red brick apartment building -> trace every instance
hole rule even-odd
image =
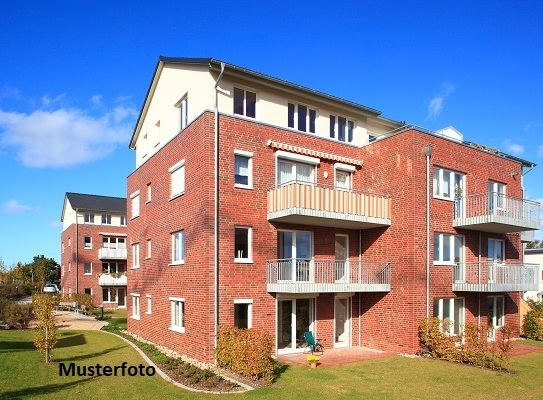
[[[212,362],[216,327],[223,324],[262,329],[273,335],[277,354],[304,350],[303,332],[310,330],[328,347],[361,346],[410,353],[418,351],[417,327],[427,314],[451,321],[450,334],[460,333],[466,321],[498,327],[507,324],[518,331],[518,305],[522,292],[535,286],[538,267],[522,264],[521,232],[539,229],[539,204],[523,199],[522,174],[534,164],[465,140],[451,127],[435,133],[382,117],[377,110],[213,59],[168,58],[160,57],[130,144],[136,155],[136,169],[128,178],[128,330],[145,338],[203,362]]]
[[[112,197],[73,193],[66,193],[62,213],[63,231],[61,235],[61,293],[85,293],[93,295],[93,305],[98,306],[102,305],[106,308],[126,307],[126,288],[127,284],[126,265],[127,255],[126,198]]]

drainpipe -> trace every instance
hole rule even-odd
[[[361,292],[358,292],[358,346],[361,346]],[[362,247],[362,230],[359,230],[359,272],[360,270],[361,263]],[[359,281],[361,278],[360,272],[358,276],[358,277]]]
[[[434,148],[430,145],[424,147],[424,151],[426,158],[426,318],[429,319],[429,311],[430,289],[430,158]]]
[[[75,282],[75,290],[76,294],[79,293],[79,279],[78,268],[79,264],[78,259],[78,246],[79,242],[78,229],[78,210],[76,207],[76,234],[75,245],[76,249],[75,276],[76,277]]]
[[[218,266],[219,250],[219,238],[218,234],[219,226],[218,220],[219,212],[219,181],[218,177],[219,171],[219,124],[218,101],[218,86],[225,69],[225,63],[221,62],[221,71],[214,86],[215,97],[214,100],[214,348],[217,348],[217,339],[219,320],[219,297],[218,293],[219,287],[219,281],[218,276],[219,270]]]
[[[482,237],[482,233],[483,232],[479,231],[478,244],[478,282],[477,282],[480,286],[481,280],[481,263]],[[477,324],[479,328],[481,325],[481,292],[479,292],[478,295],[478,313]]]

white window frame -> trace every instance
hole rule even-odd
[[[286,162],[284,161],[293,163],[295,168],[298,163],[309,165],[313,166],[310,179],[312,181],[307,183],[313,185],[317,183],[317,178],[316,167],[321,163],[319,158],[302,155],[294,153],[287,152],[279,149],[276,153],[276,170],[275,175],[276,183],[275,181],[276,186],[279,186],[279,164],[281,161]],[[294,183],[298,183],[298,181],[291,181],[280,184],[282,185]]]
[[[139,255],[140,249],[140,244],[138,243],[133,243],[132,246],[132,265],[131,269],[135,269],[140,268],[140,253]]]
[[[84,262],[83,267],[83,271],[84,275],[92,275],[92,262]],[[90,267],[90,272],[85,272],[85,269],[88,264]]]
[[[252,309],[253,299],[234,299],[234,326],[236,326],[235,323],[235,306],[238,304],[243,304],[248,306],[247,328],[247,329],[251,329],[252,327]]]
[[[71,262],[69,262],[68,265],[68,272],[71,272]]]
[[[248,251],[247,257],[238,257],[239,254],[234,253],[234,262],[237,263],[253,263],[252,256],[252,227],[246,226],[237,226],[237,224],[234,228],[234,249],[235,251],[236,243],[236,229],[240,229],[247,230],[247,246],[248,248],[247,253]]]
[[[110,214],[102,214],[101,217],[101,224],[104,225],[112,225],[112,215]],[[109,219],[109,223],[108,221]]]
[[[136,293],[131,293],[132,301],[132,313],[131,318],[134,319],[139,320],[140,318],[140,295]]]
[[[185,333],[185,298],[169,297],[170,302],[171,306],[171,321],[169,329],[170,330],[180,333]],[[175,312],[176,312],[175,307],[175,303],[180,303],[179,311],[179,315],[177,315],[178,319],[181,323],[181,325],[176,325],[175,322],[176,317]]]
[[[121,215],[120,218],[120,226],[126,226],[126,215]]]
[[[234,149],[234,187],[236,188],[249,189],[253,189],[253,153],[251,152],[240,150]],[[243,157],[248,159],[248,183],[246,184],[235,183],[235,176],[236,170],[235,172],[236,165],[235,161],[236,157]]]
[[[92,236],[84,236],[84,249],[92,249]],[[89,238],[90,240],[88,246],[86,240],[86,239]]]
[[[434,167],[433,186],[433,197],[436,198],[445,200],[454,201],[458,197],[465,197],[466,195],[465,191],[466,183],[466,175],[457,171],[449,170],[439,167]],[[443,193],[445,193],[444,188],[446,187],[444,177],[444,176],[449,175],[448,190],[449,194],[448,196]],[[458,175],[462,178],[460,179],[461,187],[456,189],[455,184],[456,180],[454,176]]]
[[[147,186],[147,198],[146,203],[147,203],[151,202],[152,196],[152,190],[151,183],[148,183]]]
[[[256,119],[257,117],[258,93],[256,90],[243,87],[236,85],[235,85],[232,92],[233,96],[232,98],[233,102],[233,115],[239,115],[247,118]],[[239,114],[235,112],[235,93],[236,89],[244,91],[243,92],[243,113]],[[249,92],[255,95],[255,113],[254,117],[248,116],[247,113],[247,92]]]
[[[126,274],[126,265],[122,262],[113,261],[109,261],[107,262],[103,262],[102,265],[102,273],[108,273],[106,274],[117,273],[122,273]],[[118,270],[120,270],[119,266],[123,267],[124,272],[120,271]],[[107,270],[105,270],[104,266],[107,266]],[[114,268],[111,267],[114,266]]]
[[[140,197],[139,199],[140,191],[138,190],[130,195],[131,201],[131,219],[133,219],[139,216],[140,214]]]
[[[434,232],[434,248],[435,250],[435,244],[436,238],[438,241],[439,258],[436,259],[434,250],[434,265],[454,265],[457,263],[463,263],[465,259],[465,247],[466,249],[465,236],[463,235],[457,235],[448,233],[444,233]],[[456,262],[454,261],[455,253],[456,237],[462,238],[463,245],[460,254],[460,260]],[[449,246],[450,252],[449,256],[450,260],[444,260],[444,241],[448,239],[449,241]]]
[[[332,127],[332,117],[334,120],[333,131],[329,132],[330,139],[343,143],[353,143],[354,141],[355,125],[355,121],[343,115],[338,115],[330,114],[330,127]],[[339,140],[339,118],[343,118],[346,120],[345,131],[345,140]],[[350,123],[352,126],[352,137],[349,141],[349,127]]]
[[[335,163],[334,166],[334,187],[335,189],[344,190],[352,190],[353,188],[353,173],[356,169],[356,167],[355,166],[339,163]],[[348,188],[344,188],[337,185],[337,172],[339,171],[350,174],[349,175],[349,186]]]
[[[494,338],[497,330],[505,325],[505,315],[506,317],[505,308],[505,297],[502,295],[488,296],[487,302],[492,299],[493,305],[493,309],[494,311],[491,317],[491,321],[487,321],[487,323],[490,322],[488,332],[488,338]],[[497,316],[497,305],[498,301],[501,302],[501,307],[502,314]],[[487,312],[488,315],[488,309]]]
[[[433,300],[438,300],[438,311],[436,316],[442,321],[444,321],[444,300],[453,300],[449,302],[449,315],[451,316],[449,330],[445,331],[443,326],[442,329],[446,335],[451,336],[456,336],[462,334],[464,330],[465,322],[465,315],[466,303],[464,297],[457,297],[453,298],[439,298]],[[462,301],[461,315],[460,316],[461,321],[459,321],[459,332],[454,332],[454,316],[455,302]],[[436,314],[434,309],[434,315]]]
[[[171,167],[170,167],[168,171],[170,174],[170,200],[180,196],[185,193],[185,186],[186,182],[185,177],[185,159],[183,159]]]
[[[288,101],[287,106],[287,127],[301,132],[305,132],[311,134],[317,134],[317,125],[318,116],[317,109],[306,104],[300,103],[293,101]],[[298,114],[299,106],[306,107],[307,111],[306,118],[306,130],[299,129],[298,124]],[[294,105],[294,117],[293,126],[289,126],[288,116],[289,110],[289,106],[290,104]],[[315,115],[315,119],[314,123],[315,127],[314,132],[311,132],[310,127],[311,122],[310,115],[311,111],[313,111]]]
[[[171,265],[180,265],[185,263],[186,239],[185,230],[181,230],[171,234],[172,239],[171,246]],[[176,240],[178,240],[179,248],[176,248]]]
[[[506,184],[494,181],[489,181],[489,206],[490,210],[498,210],[502,211],[506,210]]]
[[[175,105],[175,107],[179,109],[179,125],[180,129],[179,130],[180,132],[185,129],[188,125],[188,93],[185,94],[185,95],[181,97]]]
[[[114,249],[126,249],[126,238],[124,237],[110,236],[103,236],[102,239],[102,246],[103,248]]]
[[[146,314],[151,315],[152,313],[152,296],[150,295],[146,295],[147,303],[147,309]]]
[[[148,239],[147,242],[147,252],[146,259],[150,259],[152,254],[152,243],[151,239]]]
[[[86,212],[88,213],[84,213],[84,223],[87,224],[94,224],[95,219],[95,215],[94,213]]]

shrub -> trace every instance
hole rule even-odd
[[[33,290],[34,290],[34,286],[30,284],[0,284],[0,298],[10,298],[18,296],[23,296],[32,294]]]
[[[92,295],[81,293],[72,293],[70,294],[64,294],[60,295],[60,301],[65,302],[71,302],[69,303],[77,302],[79,306],[84,305],[88,314],[94,314],[94,307],[92,299]]]
[[[230,326],[220,326],[218,331],[217,346],[215,353],[217,360],[217,364],[222,367],[230,369],[242,375],[247,376],[254,380],[263,379],[270,384],[274,380],[274,367],[271,357],[273,346],[273,342],[269,334],[265,332],[252,329],[242,329]]]
[[[531,310],[527,312],[524,318],[524,333],[526,338],[534,340],[543,341],[543,302],[537,302],[529,299],[528,303],[531,309]]]
[[[10,328],[27,329],[30,322],[33,318],[33,308],[32,304],[19,304],[15,302],[10,302],[4,314],[4,320]]]

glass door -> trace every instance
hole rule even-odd
[[[278,251],[279,280],[297,282],[307,282],[311,281],[311,273],[310,269],[312,256],[312,236],[311,232],[303,231],[278,231],[278,243],[277,247]]]
[[[118,287],[120,288],[117,288],[117,295],[118,307],[125,307],[126,305],[126,288],[122,287]]]
[[[346,235],[335,234],[335,282],[348,282],[349,278],[348,251],[348,241],[349,237]]]
[[[349,298],[335,298],[335,347],[344,347],[349,346],[350,320],[349,309]]]
[[[302,351],[305,347],[304,332],[313,331],[314,313],[314,299],[291,299],[287,300],[278,300],[277,339],[278,353],[286,353],[296,351]]]
[[[503,326],[504,326],[504,296],[488,296],[488,338],[494,338],[496,330]]]
[[[488,249],[489,271],[489,281],[497,283],[505,283],[505,267],[504,260],[505,244],[503,240],[495,239],[488,239]]]

